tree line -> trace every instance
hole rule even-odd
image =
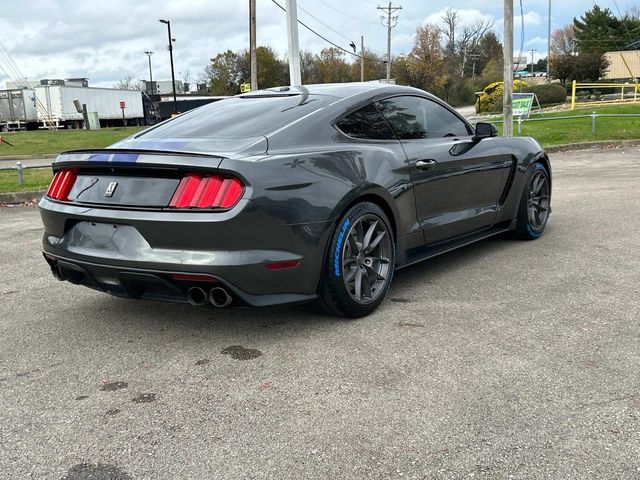
[[[398,84],[410,85],[428,90],[454,104],[473,102],[475,91],[483,84],[502,77],[502,46],[493,30],[493,22],[483,19],[464,26],[460,14],[456,10],[448,9],[438,24],[427,24],[417,29],[414,44],[410,54],[392,56],[392,76]],[[360,81],[361,76],[360,56],[350,55],[335,47],[328,47],[317,53],[300,51],[302,83],[334,83]],[[202,73],[200,81],[207,84],[210,93],[216,95],[233,95],[239,93],[241,84],[249,83],[250,73],[249,50],[238,51],[227,50],[213,57]],[[279,57],[271,47],[261,46],[256,50],[258,67],[258,86],[264,88],[289,84],[288,59]],[[364,81],[386,78],[386,56],[366,49],[358,55],[364,57]]]
[[[417,29],[412,49],[409,54],[392,56],[392,76],[398,84],[409,85],[426,90],[455,105],[474,103],[475,93],[489,84],[501,80],[503,73],[502,45],[496,34],[492,20],[480,19],[470,24],[464,23],[457,10],[447,9],[438,23],[425,24]],[[618,18],[609,10],[596,5],[571,23],[553,33],[550,60],[551,76],[564,83],[571,80],[592,81],[599,79],[607,68],[604,51],[629,49],[633,39],[640,40],[640,9],[630,9]],[[334,47],[322,49],[319,53],[300,51],[302,83],[340,83],[360,80],[360,58]],[[240,92],[240,84],[249,83],[250,75],[249,53],[247,49],[239,51],[226,50],[213,57],[202,73],[200,81],[207,84],[210,93],[216,95],[234,95]],[[280,57],[269,46],[257,47],[258,83],[260,89],[290,84],[287,59]],[[364,81],[386,78],[386,57],[366,49],[362,54],[364,61]],[[535,71],[546,70],[547,59],[541,59],[534,67]]]
[[[563,83],[574,81],[596,81],[604,75],[608,67],[608,63],[603,54],[610,51],[640,50],[640,45],[634,45],[640,38],[640,7],[632,7],[618,18],[607,8],[603,9],[596,4],[592,9],[587,11],[573,22],[553,32],[551,40],[550,65],[550,72],[553,78],[557,78]]]

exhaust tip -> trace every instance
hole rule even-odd
[[[51,265],[51,270],[53,275],[56,279],[60,281],[64,281],[67,280],[67,277],[60,267],[57,263]]]
[[[233,299],[231,295],[222,287],[215,287],[210,290],[209,295],[209,299],[214,306],[218,308],[223,308],[228,306],[232,303]]]
[[[198,287],[192,287],[187,291],[187,295],[186,297],[188,301],[191,305],[198,306],[202,306],[207,303],[208,298],[206,292],[202,289]]]

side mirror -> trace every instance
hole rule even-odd
[[[496,137],[498,135],[498,131],[495,125],[490,123],[480,122],[476,124],[475,140],[479,141],[486,138]]]

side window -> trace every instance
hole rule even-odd
[[[393,133],[382,116],[374,105],[369,105],[350,114],[337,122],[336,126],[345,134],[353,138],[383,140],[391,140],[396,138]]]
[[[445,108],[435,102],[420,97],[406,96],[401,96],[383,100],[378,103],[380,110],[400,139],[438,138],[452,136],[468,136],[470,133],[465,123]]]

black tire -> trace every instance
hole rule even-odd
[[[550,196],[551,192],[549,175],[547,170],[542,163],[536,162],[531,168],[528,174],[522,194],[518,211],[517,222],[517,226],[515,232],[515,238],[526,240],[533,240],[539,238],[545,230],[551,210],[550,203]]]
[[[395,243],[391,226],[387,217],[383,210],[372,202],[361,202],[352,207],[340,220],[332,236],[325,264],[324,273],[320,288],[320,296],[321,304],[328,313],[336,315],[343,315],[350,318],[360,318],[372,313],[383,301],[390,287],[395,267]]]

